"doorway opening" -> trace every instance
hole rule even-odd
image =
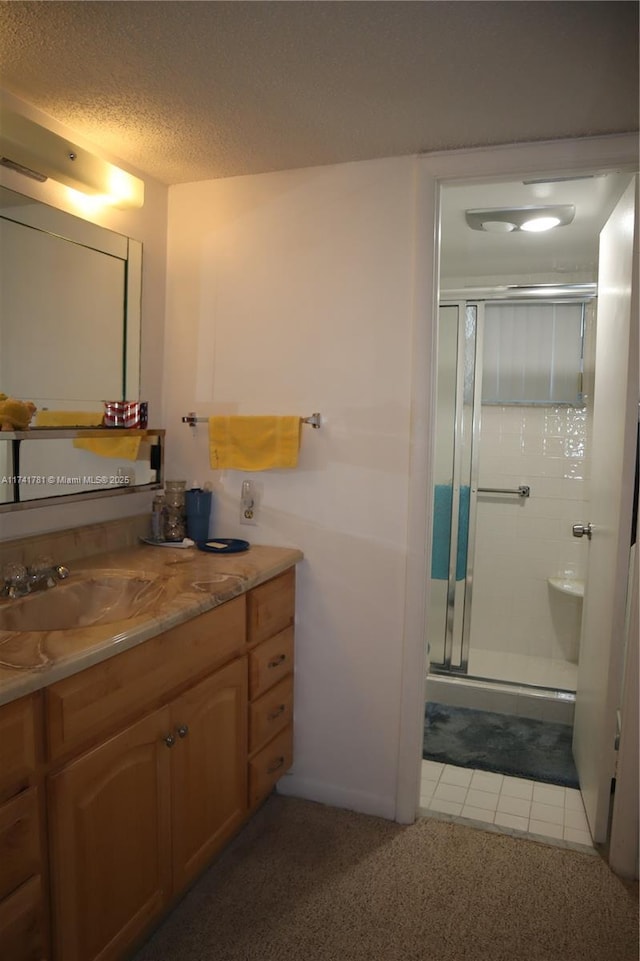
[[[446,185],[442,188],[435,449],[431,570],[421,807],[590,846],[591,842],[571,750],[588,540],[574,535],[573,526],[588,515],[599,234],[629,179],[625,174],[613,173],[475,185]],[[507,209],[528,210],[540,204],[574,207],[575,217],[546,234],[499,228]],[[480,212],[491,228],[480,231],[469,223]]]

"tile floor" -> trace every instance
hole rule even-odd
[[[538,837],[565,841],[593,847],[579,790],[535,782],[530,780],[464,768],[428,760],[422,760],[420,807],[424,814],[439,812],[522,832]]]

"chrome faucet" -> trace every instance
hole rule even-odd
[[[10,562],[4,566],[3,575],[3,582],[1,594],[8,597],[13,598],[24,596],[29,593],[29,589],[27,568],[23,564],[16,562]]]
[[[32,565],[27,568],[28,586],[29,592],[48,589],[54,587],[59,580],[66,579],[69,575],[69,569],[62,565],[55,565],[50,557],[42,557],[36,559]]]
[[[6,565],[3,572],[3,581],[0,590],[0,595],[12,598],[23,597],[33,592],[46,590],[55,586],[59,581],[67,578],[70,573],[69,569],[63,565],[55,565],[50,557],[38,557],[29,568],[18,562],[11,562]]]

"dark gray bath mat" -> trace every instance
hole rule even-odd
[[[527,778],[547,783],[577,788],[579,784],[571,749],[572,726],[568,725],[428,702],[425,711],[423,758],[463,767]]]

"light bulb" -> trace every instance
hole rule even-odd
[[[560,224],[560,220],[558,217],[548,216],[530,219],[522,223],[520,229],[529,232],[542,232],[554,228]]]
[[[510,232],[516,229],[516,225],[508,221],[491,220],[487,220],[482,223],[483,230],[487,232],[502,233]]]

